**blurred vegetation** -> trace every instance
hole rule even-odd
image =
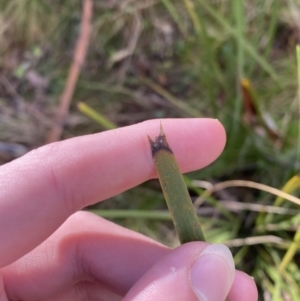
[[[115,125],[124,126],[152,118],[203,117],[218,118],[226,128],[228,141],[224,152],[216,162],[203,170],[189,174],[186,179],[194,199],[203,193],[205,184],[237,179],[254,181],[280,189],[292,178],[295,183],[284,190],[298,197],[300,160],[299,155],[299,104],[297,96],[297,73],[295,47],[300,40],[300,2],[295,0],[262,0],[246,1],[232,0],[222,1],[186,0],[110,1],[94,1],[92,35],[87,57],[77,84],[70,112],[66,120],[63,139],[104,130]],[[74,0],[57,1],[37,0],[0,0],[0,141],[32,149],[43,144],[67,77],[80,27],[82,2]],[[275,196],[260,190],[240,187],[232,187],[217,192],[206,198],[199,211],[207,239],[211,242],[227,242],[233,252],[237,267],[253,276],[258,284],[261,300],[299,300],[300,267],[299,238],[295,233],[300,227],[299,206],[287,201],[277,200],[274,208]],[[157,180],[151,181],[92,208],[108,210],[101,213],[125,226],[145,234],[172,246],[178,245]],[[100,124],[80,112],[76,106],[80,101],[100,114]],[[2,163],[11,159],[5,154]],[[199,186],[195,180],[207,181]]]

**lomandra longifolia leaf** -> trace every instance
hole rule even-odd
[[[204,235],[201,228],[198,217],[195,211],[184,180],[175,157],[169,145],[165,134],[161,125],[159,135],[153,142],[148,136],[155,165],[159,180],[171,215],[173,220],[174,226],[180,240],[181,244],[193,241],[205,241]]]

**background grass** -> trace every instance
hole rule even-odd
[[[194,0],[158,0],[140,1],[95,1],[92,36],[87,58],[77,85],[70,113],[66,121],[63,139],[104,130],[109,126],[124,126],[152,118],[187,117],[217,117],[226,127],[228,141],[224,152],[216,162],[203,170],[189,174],[186,179],[194,200],[204,191],[194,180],[200,180],[213,183],[236,179],[253,181],[281,189],[299,170],[299,111],[297,95],[297,73],[295,47],[300,38],[300,3],[295,0],[216,1]],[[42,145],[51,124],[51,119],[66,81],[75,43],[80,29],[81,1],[11,0],[0,0],[0,141],[20,144],[28,149]],[[300,224],[299,206],[286,201],[277,203],[281,211],[274,207],[275,196],[259,190],[236,187],[216,192],[205,200],[200,209],[207,239],[212,242],[227,242],[231,247],[238,268],[254,276],[259,288],[261,300],[299,300],[300,263],[299,242],[293,242],[297,249],[280,273],[279,268]],[[107,209],[103,214],[121,224],[175,247],[178,243],[166,210],[166,206],[157,181],[150,181],[142,185],[93,207],[94,210]],[[78,102],[83,102],[105,117],[98,123],[82,114],[77,107]],[[299,178],[285,191],[298,195]],[[241,85],[243,77],[247,79],[252,88]],[[247,96],[251,94],[252,107],[247,106]],[[3,163],[11,159],[4,155]],[[127,55],[121,59],[123,49]]]

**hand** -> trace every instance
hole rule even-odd
[[[112,301],[119,300],[134,301],[159,300],[220,301],[225,300],[227,293],[229,301],[257,301],[257,291],[253,279],[242,272],[234,271],[233,259],[228,249],[221,245],[212,245],[202,242],[189,243],[172,250],[144,236],[119,226],[87,212],[79,212],[82,208],[120,193],[156,176],[147,138],[147,134],[153,137],[158,136],[159,124],[158,120],[151,120],[140,124],[92,135],[85,136],[51,144],[33,151],[19,159],[2,166],[0,172],[0,300],[43,300],[68,301],[104,300]],[[222,150],[225,143],[224,129],[217,120],[207,119],[165,119],[162,125],[183,172],[201,168],[215,160]]]

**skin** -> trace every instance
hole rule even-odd
[[[122,300],[169,300],[171,295],[173,300],[199,300],[191,288],[188,271],[197,257],[209,244],[202,242],[189,243],[172,250],[144,236],[114,224],[90,213],[79,211],[85,207],[120,193],[156,176],[152,157],[147,136],[155,137],[159,128],[159,121],[151,120],[139,124],[102,133],[75,138],[41,147],[14,161],[0,167],[0,301],[17,300],[54,300],[58,301],[71,300],[79,301],[88,300],[113,301]],[[215,160],[223,150],[226,138],[223,126],[215,119],[164,119],[162,123],[182,172],[186,172],[202,168]],[[253,278],[236,270],[228,296],[229,301],[257,301],[257,291]],[[170,278],[170,265],[174,261],[181,268],[181,272]],[[218,285],[229,285],[221,276]],[[207,289],[216,290],[215,285]],[[227,269],[225,273],[235,273]]]

